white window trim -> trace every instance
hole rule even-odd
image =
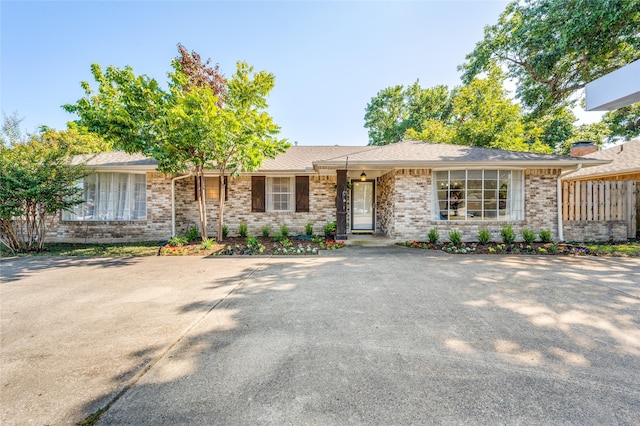
[[[490,222],[509,222],[524,221],[524,216],[525,193],[524,182],[525,177],[524,169],[518,168],[496,168],[474,167],[472,168],[442,168],[432,169],[432,220],[442,222],[462,222],[467,223]],[[436,178],[436,172],[440,172],[444,171],[449,172],[448,180],[450,181],[450,173],[455,171],[465,171],[465,205],[468,201],[466,194],[468,190],[468,171],[479,171],[497,171],[498,175],[502,171],[506,171],[510,172],[509,183],[509,195],[506,202],[511,203],[512,214],[516,216],[516,218],[511,217],[507,218],[501,218],[498,211],[496,218],[485,218],[483,214],[481,219],[470,219],[466,217],[463,219],[441,219],[440,214],[438,195],[438,182]],[[520,172],[519,185],[513,184],[513,172]],[[482,193],[484,194],[484,190],[485,179],[483,174],[483,188]],[[520,194],[513,193],[519,186]],[[483,196],[482,202],[484,203],[484,195]],[[513,204],[518,202],[518,206]]]
[[[272,176],[266,176],[265,189],[265,195],[266,201],[265,208],[266,212],[295,212],[295,176],[279,175],[274,175]],[[288,179],[289,183],[289,190],[284,194],[288,194],[288,209],[275,209],[273,205],[273,200],[272,195],[277,194],[272,191],[273,179],[275,178],[284,178]]]

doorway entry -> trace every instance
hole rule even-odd
[[[351,231],[354,233],[372,233],[375,229],[375,204],[374,181],[352,181],[351,212]]]

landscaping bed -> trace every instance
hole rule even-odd
[[[334,250],[344,247],[344,243],[319,237],[226,237],[221,243],[212,242],[209,247],[201,241],[181,244],[170,241],[161,247],[158,254],[162,256],[180,256],[195,255],[199,256],[268,255],[317,255],[320,250]]]
[[[636,257],[640,257],[640,242],[634,241],[623,243],[610,243],[606,244],[590,243],[544,243],[540,242],[524,243],[517,242],[510,244],[491,242],[485,244],[475,243],[460,243],[456,244],[450,243],[411,241],[405,241],[397,244],[408,247],[431,250],[439,250],[454,254],[499,254],[522,255],[558,255]]]

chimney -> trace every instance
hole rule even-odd
[[[574,157],[581,157],[593,153],[597,151],[597,146],[591,141],[578,141],[573,144],[570,150],[570,155]]]

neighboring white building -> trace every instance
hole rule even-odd
[[[640,60],[637,60],[586,85],[586,111],[611,111],[629,105],[640,102]]]

